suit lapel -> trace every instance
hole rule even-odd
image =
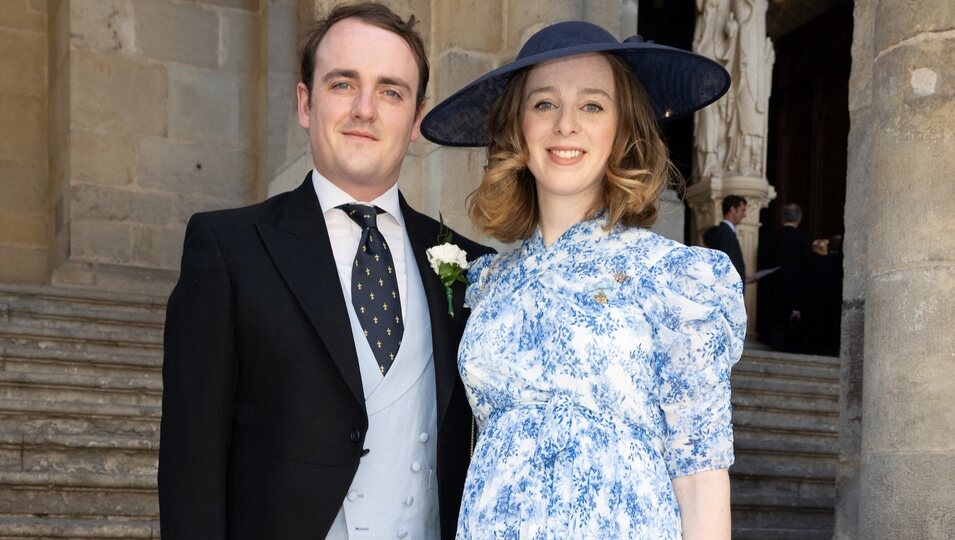
[[[322,212],[312,185],[310,173],[300,187],[290,193],[286,206],[277,224],[259,222],[256,226],[277,268],[319,335],[346,383],[363,407],[365,403],[358,360],[350,328],[349,318]]]
[[[451,317],[448,312],[446,293],[442,284],[427,260],[426,250],[437,244],[438,231],[433,227],[433,222],[410,207],[406,202],[403,196],[399,195],[401,209],[414,256],[423,284],[430,316],[433,352],[435,361],[436,402],[437,406],[437,424],[440,429],[457,377],[456,358],[457,354],[456,343],[452,343],[451,337],[453,330]]]

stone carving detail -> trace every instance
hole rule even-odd
[[[729,174],[738,176],[765,177],[765,165],[768,98],[770,94],[772,66],[775,60],[772,42],[765,34],[765,18],[768,0],[696,0],[697,20],[693,46],[695,51],[715,60],[725,67],[732,77],[732,87],[717,104],[696,113],[694,132],[695,159],[694,174],[697,180]]]

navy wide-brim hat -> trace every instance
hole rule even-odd
[[[510,78],[521,69],[554,59],[587,53],[604,52],[615,54],[625,60],[644,89],[658,120],[678,118],[705,107],[720,98],[730,87],[730,76],[722,66],[707,57],[684,50],[643,41],[639,36],[634,36],[621,43],[600,26],[581,21],[555,23],[535,33],[521,49],[515,61],[487,73],[435,106],[422,120],[421,133],[433,143],[450,146],[487,146],[491,141],[487,125],[490,109],[503,92]]]

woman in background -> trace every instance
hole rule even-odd
[[[457,146],[488,146],[488,162],[482,183],[469,202],[472,219],[484,232],[503,242],[523,242],[511,253],[480,258],[471,265],[467,301],[472,310],[459,351],[459,368],[481,431],[465,485],[457,538],[561,538],[730,539],[729,468],[733,460],[729,375],[742,350],[745,322],[740,279],[724,253],[685,246],[648,231],[658,213],[658,199],[674,172],[656,122],[690,113],[718,99],[729,87],[729,77],[719,65],[699,55],[632,39],[621,44],[602,28],[580,21],[551,25],[533,36],[512,63],[490,72],[437,106],[424,120],[421,132],[433,142]]]

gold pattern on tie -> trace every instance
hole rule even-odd
[[[357,204],[346,204],[338,207],[363,229],[355,257],[355,266],[352,272],[352,301],[364,334],[379,365],[379,369],[383,375],[390,369],[400,346],[403,329],[400,318],[395,315],[393,323],[388,323],[392,318],[384,316],[390,312],[400,311],[400,299],[396,276],[393,270],[393,260],[384,238],[377,227],[377,215],[385,212],[379,208]],[[382,294],[392,297],[391,306],[387,303],[374,300]],[[379,319],[383,320],[387,324],[379,324]]]

